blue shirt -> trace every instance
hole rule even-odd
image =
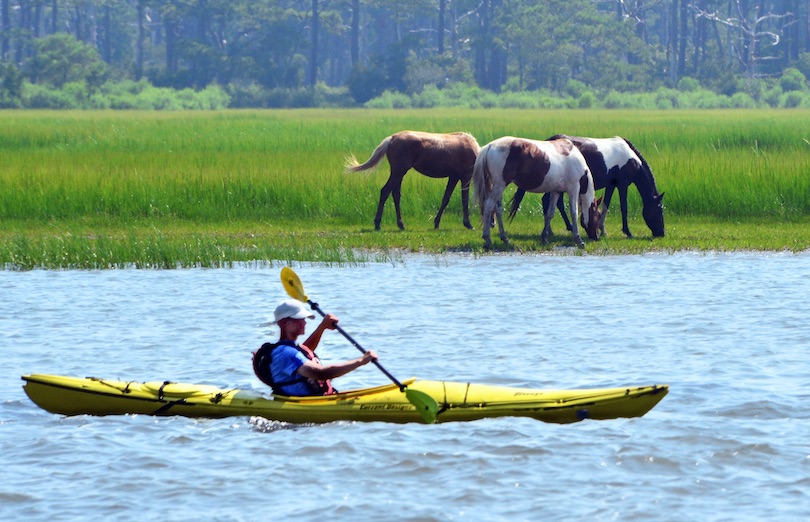
[[[276,383],[290,383],[285,385],[279,385],[277,392],[282,394],[296,396],[318,395],[323,394],[316,385],[310,383],[308,379],[298,374],[298,369],[309,360],[296,346],[292,341],[281,341],[272,353],[272,362],[270,367],[272,379]]]

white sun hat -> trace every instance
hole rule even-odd
[[[315,318],[315,315],[305,307],[304,303],[295,299],[287,299],[277,306],[274,312],[274,320],[258,325],[263,327],[277,324],[281,320],[288,318],[298,319],[302,319],[306,318],[311,319]]]

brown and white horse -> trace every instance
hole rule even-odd
[[[449,178],[439,211],[434,220],[434,227],[439,228],[441,217],[448,204],[455,187],[460,181],[463,212],[463,225],[469,229],[473,228],[469,220],[469,190],[473,166],[480,147],[474,136],[464,132],[441,134],[413,131],[401,131],[385,138],[365,163],[360,164],[353,155],[346,159],[346,172],[357,172],[375,168],[386,154],[390,165],[390,177],[381,190],[377,213],[374,221],[375,229],[379,230],[385,202],[392,195],[395,204],[398,228],[404,230],[400,207],[401,187],[403,176],[412,168],[424,175],[433,178]]]
[[[550,231],[550,222],[555,210],[555,205],[561,193],[568,193],[571,216],[578,216],[582,212],[582,225],[590,239],[597,240],[600,217],[592,177],[583,156],[570,139],[564,138],[546,141],[541,141],[512,137],[503,137],[489,143],[482,148],[475,163],[473,174],[473,185],[481,211],[485,247],[491,247],[490,230],[493,211],[497,219],[501,241],[508,242],[502,219],[502,195],[507,185],[514,182],[520,189],[531,192],[552,193],[550,211],[545,213],[545,225],[541,236],[543,243],[547,242]],[[585,244],[580,237],[578,227],[574,224],[572,231],[574,240],[581,248]]]
[[[628,226],[627,201],[628,185],[635,184],[641,197],[643,205],[642,215],[654,238],[665,236],[663,208],[662,200],[665,193],[659,193],[651,168],[641,154],[629,141],[622,137],[604,138],[591,138],[556,135],[548,139],[564,137],[570,138],[583,155],[591,171],[596,189],[606,188],[601,210],[602,216],[600,226],[601,234],[605,235],[604,222],[614,190],[618,188],[622,218],[622,229],[627,237],[633,237]],[[513,219],[526,192],[518,189],[512,198],[509,216]],[[557,205],[566,224],[570,230],[570,223],[565,213],[563,202],[559,200]],[[549,205],[549,200],[543,196],[544,212]]]

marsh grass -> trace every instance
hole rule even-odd
[[[380,189],[389,175],[385,160],[375,173],[343,174],[343,160],[351,153],[363,162],[385,136],[403,129],[471,132],[482,145],[505,134],[543,139],[556,133],[591,136],[621,135],[631,140],[651,164],[660,190],[665,191],[667,237],[653,242],[640,216],[640,197],[630,189],[630,226],[638,238],[628,240],[621,234],[618,199],[614,199],[605,240],[587,245],[586,253],[624,253],[694,249],[735,249],[800,250],[808,248],[807,227],[810,214],[810,111],[645,111],[293,110],[289,111],[158,112],[5,112],[0,139],[0,263],[7,268],[224,266],[256,260],[347,262],[393,259],[402,252],[468,252],[484,256],[479,230],[470,232],[461,226],[461,202],[457,190],[437,232],[431,225],[446,183],[410,172],[403,182],[402,212],[407,231],[396,230],[392,201],[387,203],[380,233],[372,229]],[[577,252],[559,222],[554,222],[558,234],[549,246],[541,245],[539,197],[530,194],[514,222],[506,224],[512,243],[495,247],[504,252]]]

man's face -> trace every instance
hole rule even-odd
[[[287,318],[282,320],[279,324],[289,336],[296,337],[304,334],[306,325],[306,318],[299,319]]]

